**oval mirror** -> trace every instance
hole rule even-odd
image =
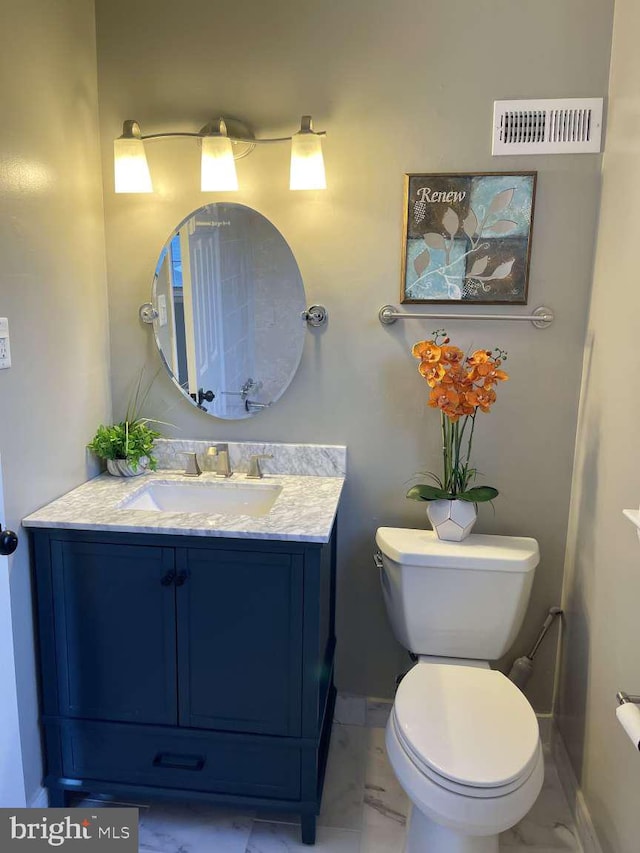
[[[199,208],[182,221],[170,235],[161,252],[154,275],[152,301],[157,313],[153,323],[156,342],[167,370],[180,390],[198,407],[219,418],[228,419],[246,418],[274,404],[282,395],[292,380],[301,359],[306,326],[304,289],[298,265],[285,239],[270,221],[250,207],[233,203],[214,203]]]

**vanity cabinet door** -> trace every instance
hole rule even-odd
[[[301,554],[202,547],[176,550],[178,631],[179,722],[181,726],[291,736],[300,735],[302,678],[302,620],[304,559]]]
[[[66,717],[163,724],[175,724],[177,720],[175,637],[174,549],[84,541],[51,541],[53,601],[59,713]]]

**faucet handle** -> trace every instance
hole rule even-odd
[[[197,456],[196,452],[184,452],[183,455],[187,456],[187,462],[186,467],[184,473],[185,476],[199,476],[202,472],[198,463]]]
[[[254,454],[250,456],[248,473],[246,478],[259,479],[263,478],[263,474],[260,463],[260,459],[272,459],[274,454]]]
[[[229,456],[229,448],[228,443],[218,443],[209,447],[206,452],[206,457],[211,458],[216,457],[216,473],[227,478],[232,476],[232,473]]]

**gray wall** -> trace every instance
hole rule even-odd
[[[3,48],[0,54],[0,77],[3,81],[3,120],[0,124],[0,314],[10,319],[13,368],[0,371],[0,452],[3,461],[7,525],[18,531],[21,517],[88,478],[94,470],[87,466],[85,447],[97,424],[110,416],[109,359],[102,200],[98,146],[94,8],[91,0],[4,0],[2,7]],[[9,562],[21,727],[27,803],[38,793],[41,775],[27,542],[24,533],[18,550]]]
[[[439,465],[439,421],[425,406],[426,390],[409,352],[413,341],[427,337],[437,323],[411,321],[384,330],[376,320],[379,306],[397,300],[404,172],[539,170],[529,305],[550,304],[559,319],[548,331],[499,322],[446,324],[457,345],[506,348],[510,375],[493,413],[478,425],[475,462],[502,493],[494,507],[481,507],[478,531],[537,536],[543,555],[526,624],[511,657],[525,651],[548,608],[560,598],[580,374],[599,189],[600,156],[491,158],[490,135],[493,99],[516,97],[598,96],[606,93],[613,3],[600,0],[542,0],[534,5],[502,0],[345,0],[339,3],[309,3],[292,0],[213,3],[208,0],[137,0],[97,0],[99,84],[111,322],[114,411],[119,414],[140,364],[158,362],[150,332],[137,319],[138,305],[149,298],[155,260],[171,228],[200,203],[197,145],[191,140],[156,141],[147,146],[157,192],[152,196],[116,196],[112,189],[111,143],[125,118],[137,118],[147,134],[169,128],[195,131],[212,116],[226,113],[248,121],[259,136],[292,133],[302,113],[312,113],[316,128],[328,130],[325,149],[329,186],[326,193],[289,193],[287,146],[264,146],[238,164],[242,191],[215,196],[253,206],[274,222],[289,242],[300,264],[310,302],[325,303],[331,314],[327,330],[309,334],[301,368],[279,405],[248,422],[226,423],[209,418],[177,398],[167,378],[157,380],[151,405],[156,415],[177,425],[180,437],[346,443],[349,449],[349,476],[340,517],[338,621],[338,684],[342,690],[388,696],[406,659],[390,634],[370,554],[378,525],[426,526],[424,509],[403,499],[412,474]],[[541,651],[529,692],[537,710],[550,711],[555,650],[551,641]]]
[[[638,121],[638,92],[640,88],[640,57],[636,40],[640,27],[640,9],[634,0],[617,0],[615,10],[607,137],[603,168],[603,187],[593,292],[587,341],[567,554],[564,604],[567,611],[567,631],[563,648],[557,717],[605,853],[635,853],[640,847],[640,813],[637,806],[640,787],[640,757],[615,718],[615,692],[620,689],[640,694],[638,603],[640,599],[640,546],[633,526],[622,516],[622,508],[637,509],[640,499],[640,455],[638,451],[639,399],[637,393],[640,358],[638,319],[640,312],[637,261],[638,230],[635,198],[640,188],[640,125]]]

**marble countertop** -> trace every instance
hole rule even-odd
[[[344,481],[344,476],[322,476],[267,474],[259,481],[247,480],[246,475],[236,473],[227,481],[205,471],[199,478],[189,478],[173,470],[160,470],[137,477],[121,478],[103,474],[85,483],[23,519],[24,527],[61,528],[83,530],[244,538],[323,543],[329,540]],[[130,499],[152,481],[167,483],[185,482],[205,485],[212,480],[221,485],[248,484],[278,485],[283,488],[267,515],[256,517],[241,515],[143,510],[120,508],[120,504]]]

